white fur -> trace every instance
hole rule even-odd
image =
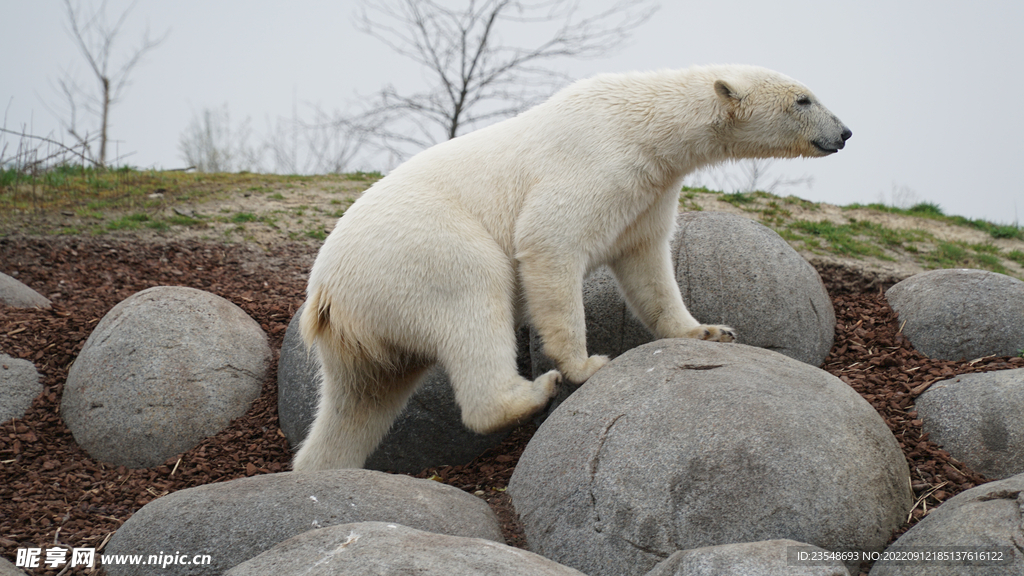
[[[695,169],[731,158],[821,156],[841,147],[850,132],[801,85],[780,74],[750,66],[722,66],[672,71],[599,76],[573,84],[544,103],[516,117],[432,147],[403,164],[368,190],[343,216],[322,247],[310,275],[307,305],[300,324],[307,343],[317,347],[323,378],[319,410],[312,430],[295,458],[295,470],[360,467],[385,434],[429,366],[439,361],[450,377],[466,426],[483,433],[517,423],[545,405],[562,376],[582,383],[609,360],[586,352],[582,283],[587,273],[600,265],[610,265],[632,310],[659,337],[693,337],[730,342],[734,337],[729,327],[700,325],[687,311],[674,278],[669,251],[682,177]],[[529,320],[540,333],[546,353],[559,367],[531,382],[517,374],[515,326]]]

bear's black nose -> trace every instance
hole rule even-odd
[[[843,130],[841,134],[841,137],[844,142],[848,140],[848,139],[852,137],[852,132],[849,128],[844,126]]]

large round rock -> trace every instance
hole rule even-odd
[[[51,303],[48,299],[11,276],[0,272],[0,302],[8,306],[15,308],[36,308],[51,309]]]
[[[872,566],[870,576],[1018,576],[1024,573],[1024,523],[1021,516],[1024,509],[1024,474],[968,489],[944,502],[898,539],[886,550],[892,560],[880,560]],[[928,561],[907,562],[908,553],[923,551],[949,553],[962,553],[962,560],[932,558]],[[983,559],[979,553],[986,553],[987,557]]]
[[[365,575],[386,576],[586,576],[579,572],[532,553],[489,540],[428,532],[396,524],[377,522],[360,522],[304,532],[233,568],[225,576],[275,576],[300,573],[304,576]]]
[[[498,445],[509,435],[507,430],[485,435],[472,432],[463,423],[449,378],[442,368],[436,366],[430,369],[380,445],[367,459],[365,468],[402,473],[417,473],[429,467],[467,463],[488,449]],[[306,347],[300,335],[299,320],[305,304],[294,315],[287,329],[280,356],[278,374],[278,404],[280,425],[292,447],[296,449],[305,438],[315,418],[319,393],[316,357]]]
[[[885,295],[891,307],[898,313],[903,332],[916,349],[930,358],[949,360],[969,360],[990,355],[1013,356],[1020,354],[1024,346],[1024,282],[1005,275],[987,271],[966,269],[947,269],[917,274],[900,282],[888,290]]]
[[[834,342],[835,316],[831,300],[819,276],[812,266],[775,232],[757,222],[732,214],[716,212],[692,212],[679,214],[677,232],[671,247],[676,279],[687,307],[698,321],[708,324],[726,324],[737,330],[739,342],[775,351],[814,366],[820,366]],[[585,281],[583,290],[586,318],[588,353],[614,357],[638,345],[652,341],[654,337],[629,310],[610,271],[601,267]],[[533,340],[534,375],[538,376],[554,366],[540,353],[541,343],[535,333]]]
[[[997,479],[1024,473],[1024,368],[963,375],[935,383],[914,401],[919,415],[923,422],[923,431],[935,442],[957,459],[965,463],[973,469],[991,478]]]
[[[839,560],[801,561],[801,552],[807,558],[823,557],[828,552],[820,548],[785,539],[768,541],[730,544],[677,551],[656,566],[647,576],[850,576],[849,572]]]
[[[258,396],[272,355],[264,331],[243,310],[223,298],[199,290],[182,287],[155,287],[136,293],[111,309],[95,328],[69,372],[62,399],[61,413],[78,444],[95,459],[129,467],[150,467],[188,449],[225,428],[235,418],[243,415]]]
[[[44,389],[40,376],[33,363],[26,360],[14,358],[0,352],[0,422],[5,422],[11,419],[23,417],[34,401]]]
[[[675,551],[725,544],[786,538],[832,550],[882,550],[893,530],[902,524],[912,504],[908,468],[898,444],[877,412],[845,383],[823,371],[774,352],[747,346],[682,339],[656,341],[625,353],[596,374],[554,412],[537,431],[516,467],[508,489],[522,520],[531,550],[593,576],[643,574]]]
[[[315,417],[318,395],[318,368],[314,352],[306,348],[300,333],[299,322],[306,303],[303,303],[295,313],[289,323],[283,340],[279,358],[277,375],[278,385],[278,407],[279,425],[293,449],[297,448],[306,437]]]
[[[738,342],[774,351],[814,366],[820,366],[833,345],[836,320],[831,300],[820,277],[813,267],[776,233],[758,222],[736,215],[718,212],[688,212],[679,215],[677,232],[672,245],[676,276],[684,301],[693,315],[705,323],[730,325],[738,331]]]
[[[360,469],[295,472],[262,475],[185,489],[157,499],[140,509],[119,528],[105,549],[106,554],[155,554],[162,550],[171,555],[178,551],[190,557],[209,555],[212,562],[202,566],[172,565],[158,572],[168,576],[195,576],[218,575],[292,537],[313,529],[348,523],[372,521],[392,522],[427,531],[504,542],[496,516],[484,501],[456,488],[433,481]],[[107,566],[108,575],[115,576],[154,574],[153,569],[144,565]],[[293,568],[280,574],[295,573]]]

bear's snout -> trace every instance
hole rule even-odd
[[[847,140],[852,137],[852,130],[840,123],[841,131],[838,137],[828,138],[822,138],[812,141],[812,144],[821,152],[826,155],[834,153],[844,148]]]

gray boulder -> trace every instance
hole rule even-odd
[[[691,212],[679,214],[677,233],[671,245],[676,278],[688,309],[699,321],[709,324],[726,324],[737,330],[738,342],[775,351],[818,367],[828,354],[834,341],[835,316],[830,297],[815,269],[775,232],[755,221],[736,215],[717,212]],[[593,272],[584,284],[588,353],[614,357],[636,346],[652,341],[654,337],[628,309],[611,272],[606,267]],[[542,355],[540,338],[534,333],[532,348],[535,377],[552,368],[552,362]]]
[[[914,549],[951,552],[996,552],[999,561],[976,561],[972,564],[948,561],[912,562],[876,562],[870,571],[870,576],[996,576],[1024,574],[1024,525],[1021,520],[1024,509],[1024,474],[979,486],[963,492],[941,504],[893,543],[886,551],[895,553]]]
[[[1013,356],[1020,354],[1024,346],[1024,282],[1005,275],[987,271],[964,269],[946,269],[917,274],[896,284],[884,294],[890,305],[898,314],[903,332],[916,349],[930,358],[949,360],[969,360],[990,355]]]
[[[94,329],[68,374],[60,410],[77,443],[95,459],[134,468],[155,466],[226,428],[232,420],[243,415],[259,394],[272,355],[264,331],[241,308],[218,296],[189,287],[155,287],[136,293],[111,309]]]
[[[508,430],[486,435],[477,434],[464,426],[461,419],[461,410],[455,402],[454,393],[446,373],[436,366],[428,372],[423,381],[380,445],[367,459],[365,468],[402,473],[417,473],[429,467],[464,464],[488,449],[501,443],[508,436]],[[315,418],[318,393],[318,380],[315,356],[309,353],[299,333],[299,318],[304,308],[300,307],[289,324],[281,350],[278,373],[279,418],[281,427],[293,449],[300,446]]]
[[[510,429],[485,435],[481,435],[466,428],[462,421],[461,409],[456,403],[453,389],[446,373],[436,365],[428,373],[382,442],[367,459],[366,468],[404,473],[417,473],[429,467],[464,464],[471,461],[489,448],[499,445],[508,436]]]
[[[203,566],[168,566],[160,574],[197,576],[220,574],[292,537],[312,529],[363,521],[393,522],[425,531],[504,542],[496,517],[484,501],[457,489],[437,482],[367,470],[348,469],[303,473],[292,472],[263,475],[191,488],[172,493],[147,504],[121,526],[106,547],[105,554],[152,554],[159,550],[186,552],[190,555],[210,555],[213,563]],[[153,573],[145,566],[107,566],[107,573],[111,576]]]
[[[1024,473],[1024,368],[958,376],[935,383],[916,399],[916,406],[919,417],[923,420],[923,431],[935,442],[948,451],[952,456],[988,477],[998,479]]]
[[[418,530],[401,525],[376,522],[361,522],[304,532],[237,566],[226,573],[230,576],[276,576],[301,573],[305,576],[355,575],[404,576],[413,574],[423,576],[585,576],[579,572],[529,552],[484,539],[448,535]]]
[[[657,565],[647,576],[849,576],[849,572],[840,561],[824,562],[801,561],[795,553],[804,552],[808,554],[827,552],[820,548],[785,539],[758,542],[730,544],[678,551]]]
[[[3,558],[0,558],[0,576],[26,576],[25,572],[19,569],[9,561]],[[42,565],[44,559],[40,561]]]
[[[836,321],[831,299],[815,269],[775,232],[759,223],[740,216],[717,212],[688,212],[679,215],[677,233],[672,245],[677,281],[689,310],[704,323],[728,324],[737,330],[739,342],[777,352],[813,366],[820,366],[832,347]]]
[[[43,391],[44,387],[40,380],[40,376],[33,363],[26,360],[14,358],[5,354],[0,353],[0,422],[22,417],[31,406],[33,401]]]
[[[51,308],[51,304],[50,300],[40,294],[14,278],[4,273],[0,273],[0,303],[16,308],[40,308],[47,309]]]
[[[318,397],[318,369],[313,352],[308,350],[301,337],[299,326],[299,319],[305,307],[304,303],[296,312],[289,323],[283,340],[278,362],[278,407],[279,425],[293,449],[297,448],[306,436],[315,416]]]
[[[906,461],[894,437],[877,412],[846,384],[824,371],[771,351],[743,345],[679,339],[657,341],[627,352],[603,368],[566,401],[538,429],[515,469],[508,490],[520,515],[531,550],[593,576],[643,574],[677,550],[786,538],[830,549],[882,550],[894,528],[901,526],[913,502]]]

